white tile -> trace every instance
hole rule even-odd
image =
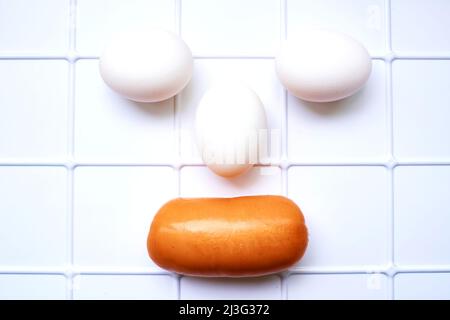
[[[419,159],[430,160],[443,159],[450,160],[450,145],[445,137],[450,137],[450,128],[449,124],[450,110],[450,61],[445,60],[421,61],[399,61],[393,63],[393,89],[394,125],[394,153],[397,158],[410,160]]]
[[[173,132],[173,99],[157,103],[137,103],[118,96],[105,85],[99,73],[97,60],[82,60],[77,63],[76,73],[75,122],[75,156],[80,159],[103,159],[117,161],[170,161],[175,151],[174,143],[175,139]]]
[[[56,275],[9,275],[0,275],[0,299],[5,300],[60,300],[65,299],[65,292],[66,282],[64,276]]]
[[[274,160],[279,159],[281,140],[281,118],[283,106],[282,101],[283,90],[276,76],[273,61],[259,59],[255,60],[247,59],[243,60],[237,59],[197,59],[195,62],[193,78],[188,85],[181,93],[179,97],[180,114],[181,122],[181,154],[184,161],[201,161],[200,156],[195,140],[194,129],[196,109],[203,95],[211,86],[224,81],[234,82],[239,81],[243,84],[248,86],[254,90],[260,98],[265,108],[268,126],[275,142],[274,146],[275,152],[271,152],[270,157]]]
[[[74,278],[74,298],[81,300],[142,300],[165,299],[172,299],[176,298],[176,281],[172,276],[156,275],[82,275]]]
[[[108,267],[128,266],[133,267],[150,267],[154,266],[148,256],[146,243],[149,227],[154,215],[164,203],[174,196],[174,180],[173,169],[166,167],[80,167],[75,170],[74,185],[74,259],[76,265]]]
[[[371,265],[380,265],[387,262],[389,233],[388,224],[388,182],[386,169],[382,167],[294,167],[289,170],[288,176],[289,182],[289,195],[300,207],[304,213],[309,233],[309,244],[305,256],[299,263],[301,267],[305,266],[326,267],[356,265],[360,266]]]
[[[279,42],[280,26],[280,0],[249,0],[245,1],[233,0],[218,0],[214,1],[192,0],[183,0],[181,21],[182,31],[182,36],[192,50],[195,55],[272,55]]]
[[[450,39],[447,32],[450,28],[450,2],[446,0],[435,0],[431,1],[415,0],[391,0],[392,24],[392,41],[393,49],[398,52],[418,52],[427,53],[450,52]]]
[[[55,158],[65,156],[67,148],[67,79],[68,67],[66,61],[4,60],[0,62],[0,85],[1,89],[0,98],[0,158]]]
[[[362,0],[364,1],[344,0],[337,1],[329,0],[317,0],[313,1],[305,0],[287,0],[287,33],[288,39],[295,39],[296,34],[305,27],[325,28],[346,33],[358,40],[368,49],[371,54],[383,54],[385,50],[385,33],[384,0]]]
[[[450,264],[450,243],[448,230],[450,230],[450,200],[449,196],[450,184],[450,166],[430,166],[411,167],[396,167],[395,174],[395,197],[394,201],[395,219],[395,260],[397,264],[423,264],[427,265]]]
[[[269,277],[247,278],[238,279],[234,278],[205,278],[183,277],[181,279],[181,299],[194,300],[198,299],[215,300],[229,299],[238,300],[242,299],[246,300],[275,299],[281,299],[281,282],[279,276],[267,276]]]
[[[410,274],[406,273],[404,274],[398,274],[395,278],[394,289],[395,287],[395,299],[404,300],[450,300],[450,273],[428,273]]]
[[[281,170],[277,167],[253,167],[250,171],[231,179],[225,178],[218,176],[206,167],[196,167],[183,167],[180,174],[180,192],[182,197],[226,197],[265,194],[281,194]]]
[[[386,276],[379,274],[318,274],[314,275],[310,274],[294,275],[289,277],[287,281],[288,285],[288,299],[303,300],[372,300],[387,299],[387,280]]]
[[[305,102],[291,95],[288,96],[288,145],[289,157],[293,160],[308,161],[312,162],[316,161],[333,160],[349,161],[360,160],[382,160],[386,158],[387,148],[387,132],[385,94],[385,71],[384,62],[374,61],[372,73],[368,82],[363,89],[353,96],[337,102],[327,103],[317,103]]]
[[[150,25],[163,28],[169,30],[174,30],[175,22],[175,15],[174,0],[130,0],[126,1],[118,0],[77,0],[77,51],[84,54],[100,55],[105,41],[116,33],[138,25]]]
[[[69,4],[69,0],[42,0],[38,1],[18,0],[0,0],[0,52],[3,54],[23,53],[54,54],[64,54],[68,48]]]
[[[7,266],[60,266],[65,262],[66,254],[66,225],[67,215],[66,192],[66,172],[64,168],[60,167],[0,167],[0,193],[1,197],[0,206],[0,265]]]

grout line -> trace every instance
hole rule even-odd
[[[288,98],[288,94],[286,88],[282,87],[283,94],[282,95],[282,110],[281,125],[282,131],[281,140],[281,153],[282,175],[283,179],[282,184],[283,193],[286,197],[287,195],[288,188],[287,183],[287,169],[289,168],[289,164],[287,163],[288,155]],[[286,39],[287,31],[287,0],[280,0],[280,4],[281,8],[280,13],[280,29],[281,33],[280,36],[282,40]]]
[[[41,275],[58,275],[65,276],[66,274],[66,269],[63,267],[57,267],[53,268],[49,267],[48,268],[44,267],[11,267],[5,266],[3,270],[0,266],[0,275],[23,275],[21,274],[28,275],[38,274]]]
[[[70,161],[53,161],[34,159],[30,160],[16,159],[0,161],[0,166],[60,166],[69,168],[84,167],[109,166],[112,167],[145,167],[149,166],[156,167],[170,167],[176,169],[186,167],[205,166],[205,164],[201,162],[186,162],[182,163],[176,162],[148,162],[144,161],[117,162],[112,161],[108,162],[98,161],[82,161],[78,162],[69,160]],[[347,160],[341,162],[335,161],[325,162],[327,161],[319,161],[290,162],[288,161],[280,162],[276,162],[269,164],[256,164],[255,167],[283,167],[287,168],[301,166],[309,166],[313,167],[328,166],[379,166],[389,168],[394,168],[400,166],[450,166],[450,160],[441,160],[437,161],[427,160],[403,161],[392,160],[388,161],[354,161],[354,162]]]
[[[384,4],[385,8],[385,46],[389,53],[393,52],[392,51],[392,46],[391,17],[391,0],[385,0]]]
[[[389,237],[389,249],[388,253],[389,257],[389,262],[393,271],[394,272],[389,274],[388,289],[389,299],[394,300],[395,291],[394,284],[394,276],[397,271],[395,263],[395,222],[394,201],[395,195],[394,172],[394,168],[390,168],[388,172],[389,172],[389,183],[388,187],[389,191],[389,195],[388,199],[389,203],[389,209],[388,207],[389,215],[388,227]]]
[[[174,167],[177,171],[178,177],[180,168],[181,159],[181,122],[179,94],[174,97],[174,129],[176,137],[176,144],[175,149],[176,147],[177,162]],[[178,35],[181,36],[181,7],[182,5],[181,0],[175,0],[175,29]],[[179,187],[177,193],[179,194]]]
[[[280,0],[280,40],[284,40],[287,39],[287,0]]]
[[[16,160],[18,161],[12,160],[8,160],[10,161],[0,161],[0,166],[36,166],[36,167],[40,166],[51,167],[56,166],[60,166],[65,167],[67,162],[63,161],[58,161],[54,162],[50,161],[38,161],[40,160],[32,161],[28,161]]]
[[[28,54],[10,54],[6,55],[0,55],[0,60],[69,60],[68,56],[64,55],[48,55]]]
[[[385,265],[354,266],[316,267],[295,267],[289,270],[289,274],[384,274],[392,279],[396,274],[403,273],[450,273],[450,265],[413,265],[393,266],[389,264]]]
[[[441,54],[437,53],[427,53],[423,54],[417,53],[399,53],[393,55],[393,59],[396,60],[450,60],[450,54],[448,53]]]
[[[93,269],[91,270],[87,270],[83,271],[83,270],[76,272],[73,274],[80,275],[168,275],[172,276],[173,274],[167,271],[159,270],[138,270],[140,269],[132,270],[121,270],[117,269],[107,270],[101,270]]]
[[[390,265],[393,272],[388,273],[389,277],[388,286],[388,296],[389,300],[393,300],[394,296],[394,277],[397,270],[396,269],[394,257],[395,253],[394,250],[395,242],[394,244],[395,231],[394,220],[395,216],[394,209],[394,191],[395,193],[394,184],[394,167],[390,167],[388,170],[388,253],[388,260]]]
[[[388,260],[390,265],[393,272],[389,273],[388,286],[388,296],[389,300],[393,300],[394,296],[394,278],[396,271],[394,256],[395,255],[394,248],[395,243],[394,242],[395,233],[394,220],[395,215],[394,210],[394,191],[395,193],[394,184],[394,167],[389,167],[388,170],[388,253]]]
[[[174,0],[174,6],[175,10],[174,21],[175,32],[181,37],[181,26],[182,4],[182,0]]]
[[[285,272],[284,277],[294,274],[383,274],[391,277],[403,273],[413,274],[430,273],[450,273],[450,265],[406,265],[393,267],[389,265],[361,266],[307,267],[295,267]],[[66,275],[70,273],[72,277],[79,275],[171,275],[180,278],[183,276],[167,271],[150,267],[122,267],[113,268],[101,267],[74,267],[68,272],[64,266],[56,267],[46,267],[22,266],[18,267],[10,266],[0,266],[0,274],[34,274],[57,275]]]
[[[67,255],[68,267],[65,274],[66,276],[66,299],[73,300],[73,275],[72,270],[73,266],[74,250],[73,240],[74,236],[74,231],[73,224],[74,226],[73,203],[73,169],[69,168],[67,172],[67,229]]]
[[[31,53],[27,54],[20,53],[16,53],[0,55],[0,60],[65,60],[69,61],[71,60],[75,61],[80,60],[99,59],[99,55],[86,55],[73,52],[71,55],[59,55]],[[416,53],[412,52],[398,53],[392,51],[385,55],[379,55],[375,54],[371,55],[371,60],[385,60],[389,59],[396,60],[450,60],[450,53]],[[193,55],[193,59],[242,59],[246,60],[251,59],[273,59],[276,57],[272,55],[198,55]]]
[[[287,162],[288,156],[288,105],[287,92],[286,88],[282,87],[282,121],[281,125],[282,131],[282,149],[281,162]],[[287,0],[281,0],[281,14],[280,25],[281,37],[280,41],[287,39]],[[282,165],[281,175],[282,181],[282,194],[287,197],[288,195],[288,166]],[[288,300],[288,291],[287,289],[288,285],[287,281],[288,279],[286,273],[282,273],[280,281],[281,281],[280,290],[281,288],[281,300]]]
[[[339,162],[329,162],[321,161],[323,162],[315,161],[309,161],[307,162],[287,162],[287,167],[304,166],[358,166],[383,166],[387,167],[387,166],[391,165],[390,162],[376,161],[371,162],[369,161],[362,161],[358,162],[358,161],[353,162],[349,161]]]
[[[286,169],[290,166],[297,165],[301,165],[302,162],[293,162],[289,163],[288,160],[288,95],[287,91],[284,87],[283,89],[282,100],[282,109],[281,126],[282,130],[281,143],[281,162],[286,168]]]
[[[387,119],[387,141],[389,157],[391,162],[395,163],[394,152],[393,116],[393,94],[392,71],[392,64],[394,60],[394,55],[392,49],[391,7],[391,0],[385,0],[385,38],[386,43],[385,43],[388,54],[385,59],[386,67],[386,97]],[[388,224],[389,237],[388,246],[388,260],[391,267],[391,272],[388,273],[388,300],[394,300],[394,277],[396,272],[395,263],[395,254],[394,249],[395,245],[394,241],[395,233],[394,218],[395,220],[394,205],[394,173],[395,165],[386,167],[388,168],[388,215],[389,219]]]
[[[68,268],[65,273],[66,279],[66,299],[73,300],[73,284],[74,276],[73,272],[74,252],[74,176],[74,145],[75,97],[75,64],[76,60],[75,56],[76,42],[76,20],[77,0],[70,0],[69,31],[69,55],[68,59],[69,65],[68,111],[68,129],[67,134],[68,156],[68,160],[65,165],[68,171],[67,178],[67,244]]]
[[[266,59],[270,60],[276,58],[272,55],[264,55],[256,56],[236,55],[193,55],[194,60],[195,59],[241,59],[245,60],[252,59],[262,59],[260,60]]]
[[[180,111],[179,96],[177,95],[174,99],[174,125],[176,140],[176,148],[177,162],[174,167],[176,171],[176,191],[177,197],[180,197],[181,185],[180,181],[181,177],[180,173],[182,160],[181,159],[181,118]],[[181,27],[182,11],[182,0],[175,0],[175,29],[177,34],[181,37],[182,33]],[[181,275],[175,275],[176,279],[176,297],[179,301],[181,297]]]
[[[405,265],[403,266],[397,266],[396,269],[396,273],[450,273],[450,266],[446,265],[434,265],[418,266],[410,265],[412,266]]]
[[[91,167],[106,166],[113,167],[115,166],[120,167],[127,166],[134,167],[132,166],[141,167],[145,167],[149,166],[154,167],[171,167],[176,168],[178,164],[174,163],[165,163],[139,162],[80,162],[72,164],[75,167],[86,167],[84,166]]]
[[[280,280],[281,300],[288,300],[288,283],[289,271],[286,271],[279,274]]]
[[[177,300],[181,300],[181,280],[182,276],[178,274],[174,275],[176,276],[176,294]]]
[[[281,126],[282,130],[281,141],[281,180],[282,194],[287,197],[288,193],[288,168],[285,164],[288,158],[287,142],[288,134],[288,126],[287,128],[288,121],[287,114],[288,110],[287,97],[287,90],[282,86],[282,109]],[[287,35],[287,0],[280,0],[280,42],[286,39]],[[287,300],[287,278],[286,274],[280,274],[280,280],[281,300]]]
[[[175,169],[176,171],[176,193],[177,197],[181,197],[181,172],[180,174],[181,168]]]

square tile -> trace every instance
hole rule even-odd
[[[264,194],[281,194],[281,170],[277,167],[254,167],[247,172],[235,178],[229,179],[218,176],[206,167],[194,166],[196,167],[183,167],[180,173],[180,192],[182,197],[227,197]]]
[[[62,61],[28,60],[1,60],[0,65],[0,85],[2,89],[0,95],[0,158],[4,159],[13,158],[58,158],[65,157],[67,150],[67,119],[68,115],[67,96],[68,85],[67,81],[68,75],[68,66],[66,62]]]
[[[229,299],[236,300],[254,300],[277,299],[281,299],[281,282],[279,276],[267,276],[269,277],[247,278],[238,279],[228,278],[205,278],[181,277],[181,299],[192,300],[204,299],[207,300],[225,300]]]
[[[392,30],[392,41],[393,49],[398,52],[437,53],[450,51],[450,39],[447,32],[450,28],[450,2],[446,0],[435,0],[431,1],[415,0],[391,0]]]
[[[201,158],[196,144],[194,131],[196,110],[199,103],[205,92],[212,86],[226,79],[231,82],[239,81],[253,89],[260,98],[265,108],[268,127],[274,139],[272,143],[274,151],[269,154],[274,161],[280,158],[281,138],[281,123],[282,111],[284,107],[282,103],[283,94],[283,90],[276,76],[273,61],[264,59],[197,59],[195,61],[193,78],[188,85],[181,93],[179,97],[179,106],[181,122],[180,124],[181,136],[181,154],[184,161],[194,161],[201,162]]]
[[[420,264],[429,265],[450,265],[450,243],[448,230],[450,230],[450,200],[449,196],[450,184],[450,166],[426,166],[414,167],[407,166],[396,168],[394,173],[395,189],[394,199],[395,221],[395,262],[400,265]]]
[[[295,39],[296,34],[305,27],[323,28],[343,32],[353,37],[364,45],[368,49],[371,54],[383,54],[385,51],[385,31],[384,0],[365,0],[361,1],[345,0],[336,1],[324,0],[317,0],[313,1],[305,0],[287,0],[287,35],[288,39]]]
[[[450,273],[428,273],[410,274],[406,273],[396,275],[394,284],[395,292],[395,299],[402,300],[450,300]]]
[[[166,299],[172,299],[176,298],[176,279],[170,276],[156,275],[82,275],[74,278],[74,299],[79,300],[143,300]]]
[[[24,53],[43,54],[65,54],[68,48],[69,40],[69,0],[42,0],[38,1],[18,0],[0,0],[0,52],[3,54]]]
[[[6,275],[0,275],[0,299],[5,300],[62,300],[66,298],[65,287],[66,289],[66,281],[64,276],[58,275],[27,275],[29,274],[13,275],[10,274]]]
[[[291,95],[288,96],[288,147],[289,157],[293,160],[312,162],[328,161],[383,160],[387,157],[387,135],[385,81],[385,67],[383,62],[374,60],[372,73],[368,82],[361,90],[353,96],[340,101],[328,103],[315,103],[303,101]]]
[[[387,263],[388,259],[389,220],[388,199],[388,180],[386,168],[381,167],[293,167],[288,171],[289,187],[288,194],[300,207],[304,214],[309,233],[309,244],[305,255],[299,265],[303,267],[313,266],[320,267],[381,265]]]
[[[448,124],[450,115],[450,73],[450,61],[446,60],[419,61],[409,60],[398,60],[393,63],[393,97],[394,119],[394,153],[397,158],[403,160],[425,160],[450,159],[450,145],[445,137],[450,137],[450,128]]]
[[[280,25],[280,0],[248,0],[244,2],[237,0],[218,0],[214,1],[192,0],[183,0],[181,17],[182,37],[190,47],[194,55],[254,55],[259,56],[272,55],[279,43]]]
[[[74,263],[81,266],[118,267],[122,266],[151,268],[155,266],[148,256],[146,243],[148,233],[153,216],[163,204],[174,196],[175,190],[175,177],[171,168],[163,167],[80,167],[75,170],[74,185]]]
[[[60,266],[66,262],[66,246],[67,196],[66,187],[67,183],[66,170],[61,167],[6,167],[0,167],[0,192],[1,196],[0,207],[0,266]]]
[[[103,81],[99,73],[97,60],[82,60],[77,63],[76,71],[75,122],[75,156],[79,159],[93,159],[113,161],[145,161],[158,162],[163,161],[170,162],[175,154],[175,143],[173,110],[173,99],[157,103],[139,103],[128,100],[119,96],[109,89]]]
[[[116,33],[138,25],[150,25],[173,31],[175,26],[175,0],[130,0],[126,1],[118,0],[77,0],[77,51],[83,54],[96,55],[100,54],[106,40]]]
[[[379,300],[388,298],[387,283],[387,277],[381,274],[305,274],[292,275],[288,279],[288,299],[303,300]]]

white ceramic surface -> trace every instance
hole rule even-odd
[[[101,0],[0,0],[0,298],[60,299],[105,298],[174,299],[178,298],[359,299],[450,298],[450,248],[450,203],[448,196],[450,176],[449,121],[450,117],[450,44],[447,32],[450,27],[450,5],[448,0],[316,0],[254,0],[250,1],[154,0],[117,1]],[[248,280],[198,279],[168,275],[154,265],[146,255],[145,238],[152,216],[165,201],[176,196],[229,196],[264,193],[289,195],[303,208],[311,233],[311,244],[304,260],[287,274]],[[232,76],[246,82],[263,99],[270,129],[279,130],[281,155],[274,157],[274,167],[255,167],[248,174],[229,181],[210,173],[200,162],[190,135],[197,102],[213,81]],[[150,19],[158,26],[179,32],[194,53],[195,63],[192,83],[175,98],[158,104],[136,104],[117,96],[103,84],[98,73],[97,56],[107,34]],[[348,33],[367,46],[373,58],[373,72],[365,88],[355,96],[337,103],[322,105],[304,103],[284,92],[274,73],[273,55],[281,37],[291,38],[306,23]]]

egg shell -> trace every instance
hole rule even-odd
[[[265,133],[267,129],[266,117],[264,107],[256,93],[245,85],[221,84],[213,87],[204,94],[197,108],[195,129],[197,142],[203,160],[214,173],[224,177],[233,177],[248,171],[258,160],[258,153],[259,147],[258,136]]]
[[[291,94],[303,100],[315,102],[328,102],[343,99],[357,92],[366,82],[370,76],[372,65],[371,58],[365,47],[356,40],[345,34],[328,30],[312,29],[307,29],[283,43],[275,60],[276,72],[280,81]]]
[[[136,27],[113,36],[107,43],[100,58],[99,66],[101,76],[108,86],[119,94],[131,100],[142,102],[156,102],[168,99],[180,92],[187,84],[191,78],[193,69],[193,58],[190,50],[180,37],[173,33],[162,29],[146,27]]]

